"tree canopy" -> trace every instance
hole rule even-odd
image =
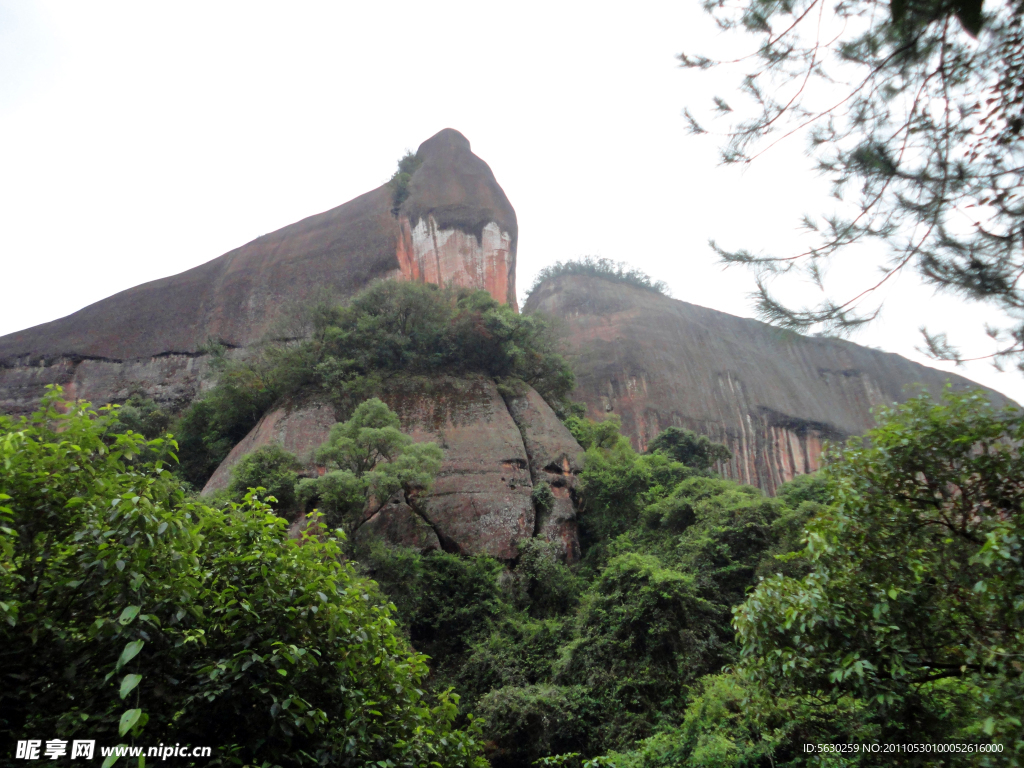
[[[433,442],[416,444],[399,430],[399,417],[378,399],[372,398],[358,405],[351,419],[333,425],[328,439],[315,453],[317,464],[329,470],[321,477],[304,479],[298,484],[298,497],[307,503],[314,500],[331,527],[352,527],[357,515],[363,513],[370,501],[369,515],[400,490],[408,494],[428,490],[441,466],[443,455],[441,448]]]
[[[178,743],[213,746],[216,754],[196,764],[219,765],[486,766],[472,719],[463,731],[454,730],[458,698],[441,692],[435,700],[425,694],[426,657],[414,652],[396,629],[391,607],[342,554],[340,534],[289,539],[285,522],[250,492],[242,502],[215,509],[189,497],[169,470],[176,444],[166,437],[149,440],[134,431],[117,432],[116,410],[98,414],[83,403],[62,403],[56,389],[29,420],[0,416],[0,730],[6,745],[25,738],[89,738],[101,745]]]
[[[1020,0],[950,2],[926,0],[743,0],[737,4],[707,0],[705,8],[725,30],[741,30],[753,38],[754,52],[737,62],[749,67],[740,85],[743,101],[715,99],[717,113],[730,122],[721,156],[726,163],[748,163],[779,141],[793,134],[806,135],[820,171],[831,179],[835,196],[851,200],[850,211],[803,218],[814,244],[802,253],[773,255],[713,246],[725,262],[748,264],[758,271],[757,307],[763,318],[786,327],[842,333],[874,318],[873,292],[901,270],[914,269],[930,284],[968,299],[989,303],[1009,315],[1008,325],[988,329],[999,344],[995,359],[1024,364],[1024,225],[1024,23]],[[859,294],[829,295],[815,306],[788,306],[770,291],[771,279],[790,272],[811,278],[820,288],[831,259],[849,245],[872,239],[883,241],[889,253],[876,283]],[[943,359],[960,359],[943,334],[925,332],[929,352]],[[704,56],[681,54],[684,67],[708,68],[723,63]],[[687,111],[692,131],[703,133],[706,129]]]
[[[994,412],[981,393],[947,394],[941,402],[923,396],[882,414],[883,424],[864,438],[852,439],[830,462],[826,470],[835,504],[828,513],[819,515],[808,524],[806,553],[812,570],[800,580],[780,575],[763,581],[737,611],[735,621],[748,675],[769,689],[860,701],[875,721],[879,741],[947,741],[962,738],[965,730],[1003,742],[1014,755],[1024,755],[1021,667],[1024,663],[1024,587],[1020,541],[1024,510],[1024,461],[1018,449],[1024,439],[1024,418],[1019,411]]]
[[[1021,670],[1024,662],[1024,591],[1020,534],[1024,503],[1024,414],[1017,410],[996,411],[981,393],[948,393],[939,401],[924,396],[879,413],[879,427],[828,453],[823,476],[786,486],[779,497],[804,513],[771,522],[772,556],[756,566],[761,579],[745,596],[734,590],[733,617],[740,652],[730,667],[706,676],[691,688],[684,715],[630,751],[612,756],[618,768],[909,765],[1017,766],[1024,755],[1024,713]],[[803,545],[786,546],[794,521]],[[805,744],[825,745],[827,752],[806,752]]]

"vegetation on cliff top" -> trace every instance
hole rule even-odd
[[[521,315],[494,300],[485,292],[392,280],[376,283],[344,306],[323,302],[309,308],[305,338],[295,342],[266,342],[244,361],[221,361],[217,384],[187,409],[174,429],[181,447],[181,472],[195,487],[201,487],[231,449],[275,403],[313,391],[333,401],[339,418],[347,418],[359,402],[382,392],[389,378],[413,375],[453,375],[480,374],[501,382],[524,382],[535,388],[557,411],[565,411],[575,380],[570,367],[558,352],[559,344],[546,321],[535,315]]]
[[[134,431],[116,432],[116,411],[99,414],[80,403],[61,404],[56,389],[29,420],[0,417],[0,641],[3,659],[0,689],[0,735],[7,746],[26,738],[94,739],[99,745],[180,743],[213,746],[213,757],[194,761],[196,765],[483,766],[478,724],[468,719],[464,730],[453,729],[459,697],[440,692],[435,698],[424,694],[428,664],[395,629],[392,608],[341,554],[341,540],[327,531],[316,537],[288,538],[285,522],[251,494],[240,503],[216,509],[190,498],[168,470],[176,445],[167,438],[148,440]]]
[[[402,204],[410,195],[408,187],[412,176],[422,163],[422,159],[411,152],[406,152],[404,156],[399,159],[396,171],[386,184],[392,192],[392,214],[397,216]]]
[[[644,272],[620,262],[615,262],[609,259],[589,256],[579,259],[557,262],[553,265],[541,269],[527,293],[527,298],[545,281],[563,275],[579,275],[592,276],[637,287],[664,295],[670,295],[667,283],[661,280],[656,281]]]

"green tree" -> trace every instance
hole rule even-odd
[[[703,4],[723,28],[746,31],[755,43],[741,87],[743,102],[715,98],[716,111],[731,122],[722,156],[725,163],[748,163],[783,138],[799,132],[806,135],[820,171],[832,179],[835,197],[852,197],[851,212],[803,219],[815,242],[801,254],[763,255],[714,247],[725,262],[748,264],[758,271],[757,307],[763,318],[789,328],[842,333],[874,318],[878,308],[864,308],[875,290],[904,268],[915,269],[928,283],[967,299],[990,303],[1008,314],[1007,327],[989,329],[1001,344],[994,358],[1024,364],[1024,303],[1022,227],[1024,217],[1024,53],[1024,7],[1019,0],[985,3],[980,0],[851,0],[831,5],[824,0],[747,0],[734,6],[712,0]],[[876,284],[856,295],[830,296],[815,306],[797,307],[781,303],[769,290],[769,281],[780,274],[797,273],[821,286],[830,259],[849,245],[871,239],[883,242],[889,251]],[[931,353],[943,359],[959,359],[943,334],[925,334]],[[683,66],[707,68],[719,63],[707,57],[682,54]],[[689,112],[691,130],[705,132]]]
[[[329,470],[321,477],[304,479],[298,483],[297,496],[307,505],[314,499],[331,527],[352,527],[370,502],[370,515],[400,490],[407,496],[428,490],[441,466],[443,455],[441,448],[434,443],[413,443],[412,439],[400,431],[399,417],[379,399],[373,398],[360,404],[349,421],[336,423],[331,429],[329,438],[315,453],[315,461]]]
[[[1001,764],[1024,757],[1024,569],[1020,541],[1024,510],[1024,461],[1018,449],[1024,440],[1024,417],[1018,409],[996,412],[981,393],[947,394],[939,402],[923,396],[897,408],[882,410],[880,426],[832,454],[824,471],[834,500],[808,523],[806,553],[811,571],[801,579],[777,575],[762,582],[735,614],[735,624],[742,647],[744,675],[774,695],[812,697],[835,705],[842,699],[865,708],[864,723],[874,723],[879,741],[908,743],[962,741],[1000,744],[1006,752],[978,764]]]
[[[279,444],[264,445],[243,457],[232,470],[232,478],[228,486],[228,493],[236,502],[240,502],[250,489],[263,488],[275,501],[269,502],[276,511],[283,514],[294,511],[296,500],[295,486],[298,481],[298,470],[301,466],[296,456],[286,451]]]
[[[6,744],[24,738],[90,738],[102,743],[185,743],[216,746],[214,758],[196,764],[484,766],[475,722],[465,731],[453,730],[458,697],[441,695],[434,703],[423,695],[427,661],[396,634],[390,606],[381,600],[373,583],[358,577],[334,535],[289,539],[284,521],[250,494],[240,503],[216,510],[189,498],[167,468],[173,461],[174,441],[112,431],[117,416],[97,413],[82,403],[61,404],[55,389],[29,419],[0,418],[0,659],[0,731]]]
[[[662,452],[675,461],[698,470],[709,470],[717,463],[729,461],[732,457],[731,451],[724,445],[712,442],[707,436],[697,434],[689,430],[671,426],[657,435],[650,443],[648,453]]]

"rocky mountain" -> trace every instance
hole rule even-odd
[[[0,338],[0,412],[23,413],[33,409],[47,383],[62,384],[67,395],[103,404],[140,392],[175,411],[193,400],[211,380],[211,341],[241,357],[260,338],[295,338],[297,309],[313,297],[346,298],[379,278],[477,287],[515,308],[516,214],[491,172],[460,133],[447,128],[421,144],[409,167],[410,176],[260,238],[192,270],[127,290],[61,319]],[[634,286],[583,275],[564,275],[547,280],[531,293],[525,312],[544,312],[563,320],[578,372],[577,396],[595,419],[617,413],[638,451],[668,425],[686,427],[729,445],[735,456],[722,473],[772,492],[783,482],[818,467],[823,443],[864,431],[872,425],[872,407],[906,399],[918,385],[937,393],[948,378],[957,387],[975,386],[966,380],[847,342],[809,338],[671,299]],[[375,535],[414,547],[515,559],[519,541],[539,535],[554,543],[569,562],[580,556],[572,491],[584,452],[537,392],[502,393],[490,379],[445,377],[387,384],[382,395],[415,440],[436,440],[446,452],[434,489],[418,498],[395,498],[358,528],[357,537]],[[308,399],[276,406],[235,447],[206,484],[206,494],[227,486],[233,466],[246,454],[273,441],[281,444],[316,472],[311,456],[339,415],[326,403]],[[539,503],[534,493],[541,481],[551,486],[554,499]]]
[[[675,300],[654,291],[596,276],[565,274],[547,280],[531,293],[523,312],[543,312],[563,320],[579,383],[573,397],[586,404],[589,416],[598,420],[615,413],[637,450],[644,451],[649,441],[669,426],[688,428],[729,446],[734,458],[720,469],[724,475],[772,493],[783,482],[818,469],[823,443],[859,434],[873,426],[872,407],[904,401],[922,388],[937,396],[948,381],[956,389],[980,387],[965,378],[917,364],[902,357],[839,340],[807,337],[758,322]],[[1001,405],[1012,402],[993,390],[986,390],[993,402]]]
[[[416,154],[418,166],[397,209],[395,185],[385,184],[338,207],[280,229],[186,272],[131,288],[52,322],[0,337],[0,411],[17,413],[31,410],[47,383],[61,383],[69,394],[98,404],[125,398],[136,389],[164,404],[181,404],[195,397],[209,362],[204,349],[212,342],[240,350],[268,334],[289,335],[289,320],[302,302],[326,292],[342,300],[375,279],[394,278],[482,288],[499,301],[515,306],[515,266],[518,229],[515,212],[486,163],[471,152],[469,141],[456,130],[445,129],[421,144]]]

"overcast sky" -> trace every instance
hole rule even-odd
[[[688,137],[681,111],[687,105],[702,107],[717,93],[729,98],[734,79],[679,69],[676,54],[739,48],[718,33],[693,0],[631,4],[551,3],[182,2],[166,3],[0,1],[0,335],[61,317],[123,289],[196,266],[248,241],[309,215],[332,208],[388,180],[401,154],[446,126],[460,130],[491,168],[517,211],[520,231],[517,279],[521,298],[540,268],[558,261],[591,254],[629,263],[668,283],[675,298],[749,317],[752,276],[738,268],[723,270],[706,244],[711,237],[728,246],[779,253],[797,248],[799,215],[823,211],[829,185],[815,175],[799,141],[780,146],[746,170],[718,167],[715,137]],[[915,351],[920,325],[946,331],[976,356],[992,352],[981,324],[1000,320],[993,310],[938,296],[905,275],[891,281],[883,320],[853,340],[939,367]],[[959,372],[1024,402],[1024,377],[977,362]],[[839,294],[867,286],[874,276],[852,254],[832,275]],[[816,289],[808,285],[788,289],[804,293],[808,304],[817,300]]]

